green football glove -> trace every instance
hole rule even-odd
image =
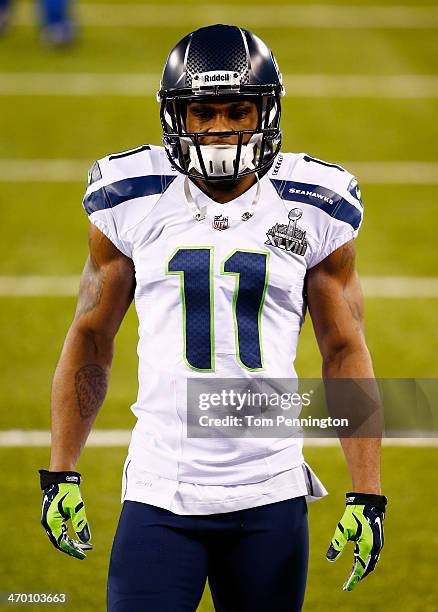
[[[41,487],[43,494],[41,522],[52,544],[59,550],[79,559],[83,559],[87,556],[84,551],[93,548],[89,541],[91,536],[79,487],[81,476],[78,472],[52,472],[45,470],[39,470]],[[69,537],[66,522],[70,517],[73,528],[80,541],[73,540]]]
[[[346,494],[346,509],[336,529],[326,556],[327,560],[333,562],[337,560],[343,551],[348,541],[355,541],[354,562],[351,574],[343,586],[343,590],[350,591],[354,589],[358,582],[366,577],[369,573],[373,571],[379,559],[380,553],[384,543],[383,523],[387,501],[386,496],[352,492]]]

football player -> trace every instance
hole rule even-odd
[[[133,298],[139,321],[139,391],[132,409],[137,418],[123,471],[122,510],[111,553],[107,601],[110,612],[195,612],[208,579],[216,611],[284,612],[303,608],[308,558],[307,501],[326,496],[325,488],[304,460],[301,437],[188,436],[188,380],[201,381],[232,378],[250,382],[259,377],[296,380],[294,361],[299,333],[308,306],[322,355],[324,379],[373,379],[373,368],[364,337],[362,296],[355,268],[354,240],[361,224],[363,207],[356,179],[344,168],[301,153],[280,153],[282,78],[272,52],[257,36],[236,26],[214,25],[191,32],[174,47],[166,62],[159,92],[164,147],[145,145],[101,159],[92,166],[83,205],[90,218],[89,240],[90,252],[81,280],[77,309],[54,376],[52,406],[52,445],[50,470],[40,470],[43,493],[42,523],[55,548],[82,560],[91,547],[89,526],[79,488],[81,475],[74,469],[107,390],[115,336]],[[354,566],[343,588],[349,591],[375,568],[383,543],[383,522],[386,498],[381,494],[379,468],[380,438],[376,437],[345,437],[341,440],[353,483],[326,557],[334,562],[350,539],[355,542]],[[69,537],[66,522],[70,517],[78,539]]]

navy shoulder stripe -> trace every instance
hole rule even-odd
[[[334,218],[350,224],[355,230],[359,227],[362,215],[361,211],[337,193],[319,185],[315,185],[304,183],[274,179],[270,179],[281,199],[297,202],[305,203],[316,207],[322,210]]]
[[[89,215],[96,211],[117,206],[125,201],[145,196],[163,194],[177,176],[157,175],[151,175],[149,176],[139,176],[121,180],[103,187],[85,196],[83,203],[84,208]]]

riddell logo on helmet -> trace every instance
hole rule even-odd
[[[200,87],[204,87],[207,85],[240,85],[240,76],[238,72],[228,71],[211,71],[202,73],[194,74],[192,78],[192,84],[194,88]]]
[[[204,80],[205,83],[212,82],[217,82],[230,81],[230,75],[229,73],[227,74],[221,74],[209,75],[205,75]]]

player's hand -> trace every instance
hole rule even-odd
[[[45,470],[39,470],[41,487],[43,494],[41,522],[52,544],[59,550],[79,559],[83,559],[87,556],[84,551],[93,548],[89,541],[91,536],[79,487],[81,476],[78,472],[52,472]],[[73,528],[80,541],[73,540],[69,537],[66,522],[70,517]]]
[[[351,574],[343,586],[343,590],[349,591],[353,590],[357,583],[374,570],[384,543],[383,523],[387,500],[385,496],[352,492],[346,494],[346,509],[337,527],[326,555],[327,560],[333,562],[337,560],[343,551],[348,541],[355,541],[354,562]]]

